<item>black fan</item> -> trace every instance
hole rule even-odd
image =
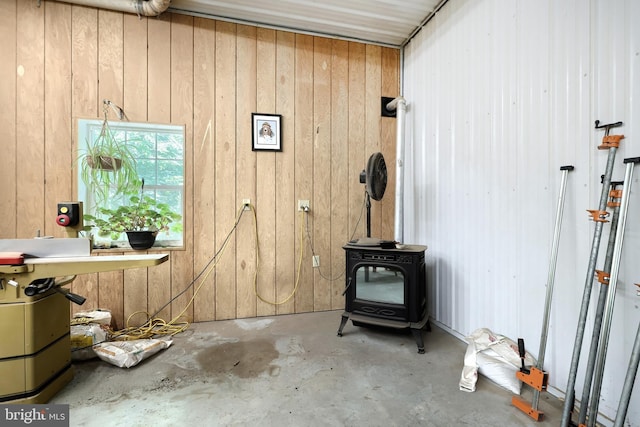
[[[366,172],[366,189],[371,198],[377,201],[381,200],[385,191],[387,183],[387,167],[382,153],[376,152],[369,157]]]
[[[371,236],[371,198],[377,201],[381,200],[386,189],[387,181],[387,167],[382,153],[376,152],[369,157],[366,170],[361,173],[360,178],[360,183],[365,183],[366,189],[366,202],[367,216],[366,220],[367,236],[369,239]]]

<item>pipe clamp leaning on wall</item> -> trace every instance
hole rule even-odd
[[[78,5],[93,7],[101,9],[131,13],[136,14],[139,16],[157,16],[166,11],[170,4],[171,0],[54,0],[56,1]]]

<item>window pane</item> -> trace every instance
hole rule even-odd
[[[183,185],[183,165],[182,161],[176,160],[157,160],[158,176],[158,185]]]
[[[158,152],[157,155],[158,159],[183,159],[183,140],[182,135],[168,134],[158,134],[157,143],[157,148]]]
[[[126,135],[128,136],[127,143],[132,154],[137,158],[155,158],[155,139],[154,134],[146,132],[130,132]]]
[[[145,187],[157,185],[156,170],[156,161],[149,159],[138,159],[136,165],[137,172],[140,178],[144,178],[145,183]]]

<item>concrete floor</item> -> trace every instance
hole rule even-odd
[[[436,326],[424,334],[426,354],[419,354],[411,333],[355,327],[350,321],[345,328],[343,337],[336,337],[341,311],[325,312],[194,324],[185,332],[174,337],[173,346],[129,369],[117,367],[96,359],[76,364],[75,378],[50,402],[70,404],[71,426],[254,426],[461,426],[557,426],[561,420],[562,402],[547,393],[542,393],[539,408],[546,413],[543,422],[536,422],[511,405],[511,395],[481,375],[474,393],[459,392],[458,385],[467,344]],[[531,392],[523,388],[523,398],[531,402]]]

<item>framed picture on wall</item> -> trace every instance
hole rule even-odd
[[[281,115],[252,113],[252,151],[282,151],[281,119]]]

